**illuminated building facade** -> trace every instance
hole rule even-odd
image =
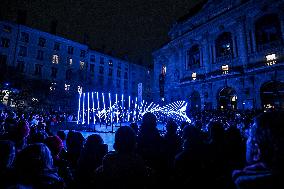
[[[149,96],[147,93],[147,79],[151,74],[147,68],[94,50],[92,50],[86,45],[55,35],[22,25],[4,21],[0,21],[0,70],[5,82],[13,77],[16,82],[22,81],[27,84],[31,81],[40,82],[43,88],[47,88],[49,94],[52,94],[58,98],[64,94],[71,95],[78,95],[78,86],[83,87],[83,91],[91,91],[110,92],[137,96],[138,83],[143,83],[143,97]],[[70,106],[66,102],[63,106]]]
[[[170,42],[165,45],[161,48],[153,53],[154,61],[154,85],[153,90],[156,100],[164,100],[168,102],[176,100],[186,100],[189,104],[190,109],[252,109],[273,108],[284,109],[284,45],[283,41],[284,37],[284,0],[238,0],[234,1],[226,0],[217,0],[219,1],[208,0],[196,5],[190,12],[190,14],[183,18],[173,25],[169,32]],[[166,66],[167,72],[163,76],[163,70]]]

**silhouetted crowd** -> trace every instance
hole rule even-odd
[[[49,189],[103,188],[121,189],[139,188],[143,189],[160,188],[224,188],[228,189],[241,188],[284,188],[284,116],[283,112],[231,111],[205,111],[192,113],[191,117],[192,123],[176,123],[173,119],[169,119],[166,124],[166,131],[162,132],[157,129],[157,119],[153,113],[144,113],[141,124],[132,123],[128,126],[122,126],[116,130],[113,147],[115,151],[109,151],[100,134],[92,134],[85,139],[81,132],[71,130],[67,132],[60,130],[55,133],[51,131],[54,124],[61,121],[75,119],[73,115],[59,114],[39,114],[35,113],[25,114],[14,113],[13,111],[2,111],[0,118],[0,188],[7,189],[22,188]]]

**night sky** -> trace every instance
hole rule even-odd
[[[168,41],[168,32],[170,27],[176,20],[189,12],[190,8],[201,0],[1,0],[1,18],[5,20],[17,21],[17,12],[22,11],[27,13],[26,25],[35,28],[48,32],[50,31],[51,22],[55,20],[58,22],[57,27],[57,35],[68,38],[75,41],[82,42],[87,41],[90,47],[118,57],[122,57],[128,55],[129,60],[142,64],[147,65],[152,62],[151,53],[160,47]]]

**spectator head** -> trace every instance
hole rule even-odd
[[[61,151],[64,147],[61,139],[57,136],[50,136],[45,139],[45,143],[50,150],[53,156],[54,157],[58,157]]]
[[[216,120],[211,120],[213,121],[210,121],[208,125],[209,133],[209,137],[210,141],[214,143],[214,142],[218,142],[216,143],[223,141],[225,134],[224,128],[222,123],[220,121]]]
[[[177,130],[178,126],[174,120],[173,119],[169,119],[167,122],[166,127],[167,133],[169,134],[172,133],[170,134],[175,134]]]
[[[130,122],[130,127],[136,132],[134,133],[138,133],[138,126],[136,122],[132,122],[131,124]]]
[[[269,112],[267,113],[263,113],[255,117],[254,122],[252,126],[249,131],[246,148],[247,148],[246,154],[246,158],[248,163],[262,162],[272,168],[277,168],[281,163],[283,169],[284,153],[284,121],[283,116],[284,118],[284,112]]]
[[[86,142],[84,146],[86,148],[96,148],[98,146],[102,145],[104,142],[101,136],[97,134],[93,134],[89,136],[88,135]]]
[[[62,140],[66,140],[66,135],[64,131],[63,130],[59,130],[58,132],[57,130],[57,136]]]
[[[121,153],[119,152],[125,153],[129,153],[134,151],[136,147],[136,135],[132,128],[125,126],[123,126],[118,129],[115,134],[115,139],[114,148],[117,152]]]
[[[50,151],[46,145],[42,143],[36,143],[38,144],[33,144],[28,146],[20,152],[17,158],[16,164],[16,168],[20,173],[25,174],[29,174],[29,173],[33,174],[37,174],[45,170],[48,170],[53,168],[53,159]]]
[[[29,123],[26,121],[19,121],[17,125],[16,130],[18,137],[22,139],[27,137],[28,136],[30,132]]]
[[[156,116],[152,113],[148,112],[144,114],[142,120],[141,129],[147,129],[152,130],[150,129],[155,129],[157,125],[157,121]]]
[[[11,167],[13,162],[15,158],[15,146],[13,142],[8,140],[1,140],[0,143],[0,169],[2,170],[6,168],[10,168]]]

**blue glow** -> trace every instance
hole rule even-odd
[[[85,124],[85,93],[83,93],[83,107],[82,112],[83,110],[82,120],[82,124]]]
[[[119,113],[119,111],[118,107],[119,109],[118,104],[118,96],[116,93],[116,100],[115,105],[116,103],[116,110],[118,111],[115,112],[116,116],[116,123],[118,123],[119,119],[119,115],[118,117]]]
[[[161,122],[165,122],[169,117],[177,121],[178,124],[184,121],[191,122],[191,120],[187,117],[186,112],[187,103],[184,101],[178,101],[165,105],[161,107],[153,102],[147,102],[144,100],[140,103],[138,103],[138,99],[139,98],[135,97],[135,104],[132,106],[133,100],[131,102],[131,96],[128,96],[128,107],[124,105],[124,94],[121,95],[121,101],[118,100],[118,94],[115,94],[115,102],[113,105],[111,97],[111,93],[108,93],[108,99],[109,101],[106,105],[105,96],[102,92],[102,97],[103,109],[100,111],[99,96],[97,91],[97,100],[98,106],[96,110],[94,106],[95,102],[94,103],[93,91],[92,94],[92,104],[93,108],[90,110],[90,98],[88,92],[88,110],[85,109],[85,93],[83,93],[83,100],[81,100],[81,95],[79,95],[78,104],[79,104],[78,111],[78,118],[77,123],[85,124],[85,119],[88,119],[88,125],[90,118],[90,111],[94,112],[92,118],[94,125],[96,122],[103,123],[110,123],[112,124],[115,119],[116,123],[123,122],[128,122],[133,121],[137,122],[141,121],[144,114],[148,112],[152,113],[157,117],[157,121]],[[82,111],[80,110],[82,105]],[[99,118],[96,120],[96,116]]]
[[[87,111],[88,121],[87,122],[89,126],[90,116],[90,110],[89,103],[90,99],[89,96],[89,92],[87,93],[88,99],[88,110]]]
[[[93,119],[93,123],[94,125],[96,121],[95,117],[95,113],[94,102],[94,94],[92,91],[92,111]]]
[[[78,107],[78,111],[77,122],[78,125],[80,118],[80,110],[81,102],[80,104],[81,100],[81,93],[79,93]]]

